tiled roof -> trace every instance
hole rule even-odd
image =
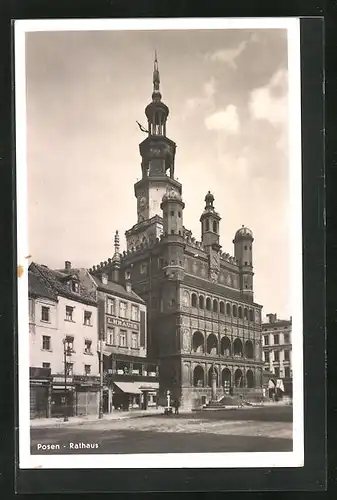
[[[92,275],[92,277],[98,287],[98,289],[107,293],[114,294],[127,299],[137,302],[141,303],[145,303],[142,298],[133,291],[127,292],[125,288],[120,284],[110,281],[109,280],[107,284],[103,284],[101,280],[96,276]]]
[[[46,266],[37,264],[33,262],[29,268],[30,272],[35,274],[47,289],[55,296],[59,295],[76,301],[92,305],[97,305],[96,301],[92,294],[81,284],[79,293],[74,292],[65,281],[65,275],[58,271],[51,270]],[[72,274],[69,277],[70,280]]]
[[[57,300],[57,295],[50,286],[46,286],[46,284],[40,276],[31,270],[29,268],[28,277],[28,286],[29,296],[40,297],[47,298],[53,300]]]

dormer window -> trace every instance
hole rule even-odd
[[[73,292],[78,293],[79,293],[79,283],[76,281],[72,281],[71,284],[71,288]]]

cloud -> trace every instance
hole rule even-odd
[[[231,104],[226,107],[225,110],[220,110],[206,117],[204,122],[207,129],[214,131],[218,131],[222,130],[230,133],[237,134],[240,128],[240,123],[238,114],[236,106]]]
[[[287,70],[281,69],[274,74],[266,86],[254,89],[250,94],[249,107],[252,118],[259,120],[268,120],[273,126],[284,124],[287,120],[288,111],[287,106],[288,102],[287,95]]]
[[[204,83],[202,89],[202,95],[198,96],[192,97],[186,100],[185,106],[188,111],[193,111],[197,109],[203,108],[207,108],[213,104],[213,98],[216,92],[216,87],[217,83],[215,79],[212,77]]]
[[[255,33],[250,36],[249,40],[242,40],[237,47],[231,48],[220,49],[212,53],[206,54],[206,60],[209,60],[213,62],[221,62],[229,65],[232,69],[236,70],[237,68],[236,60],[243,52],[247,46],[250,41],[254,43],[258,42],[258,38]]]

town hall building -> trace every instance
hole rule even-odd
[[[159,362],[159,391],[161,403],[165,401],[165,394],[170,391],[173,399],[179,399],[183,408],[194,408],[210,401],[216,384],[216,397],[219,401],[227,394],[245,394],[248,399],[262,393],[261,305],[254,302],[253,281],[253,232],[242,225],[233,237],[234,256],[223,251],[220,242],[220,214],[216,212],[215,198],[209,190],[206,195],[204,207],[200,207],[201,240],[197,241],[183,223],[185,203],[189,201],[183,199],[182,185],[175,177],[175,165],[176,143],[166,136],[166,124],[170,109],[162,101],[157,58],[154,63],[152,100],[145,109],[148,125],[147,136],[140,146],[142,178],[134,185],[134,192],[137,199],[137,220],[134,226],[125,232],[127,249],[121,256],[121,276],[129,273],[135,291],[147,304],[148,334],[147,344],[149,356]],[[112,258],[90,269],[91,274],[113,273]]]

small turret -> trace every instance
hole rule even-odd
[[[252,248],[252,244],[254,240],[252,231],[243,225],[236,233],[233,241],[234,245],[234,253],[235,257],[238,262],[240,268],[240,272],[241,280],[240,287],[243,292],[244,293],[253,297],[253,265]]]
[[[201,237],[203,245],[206,247],[208,246],[219,245],[219,223],[221,219],[220,215],[215,211],[214,206],[214,196],[209,190],[205,197],[205,207],[203,212],[200,218],[201,226]]]

